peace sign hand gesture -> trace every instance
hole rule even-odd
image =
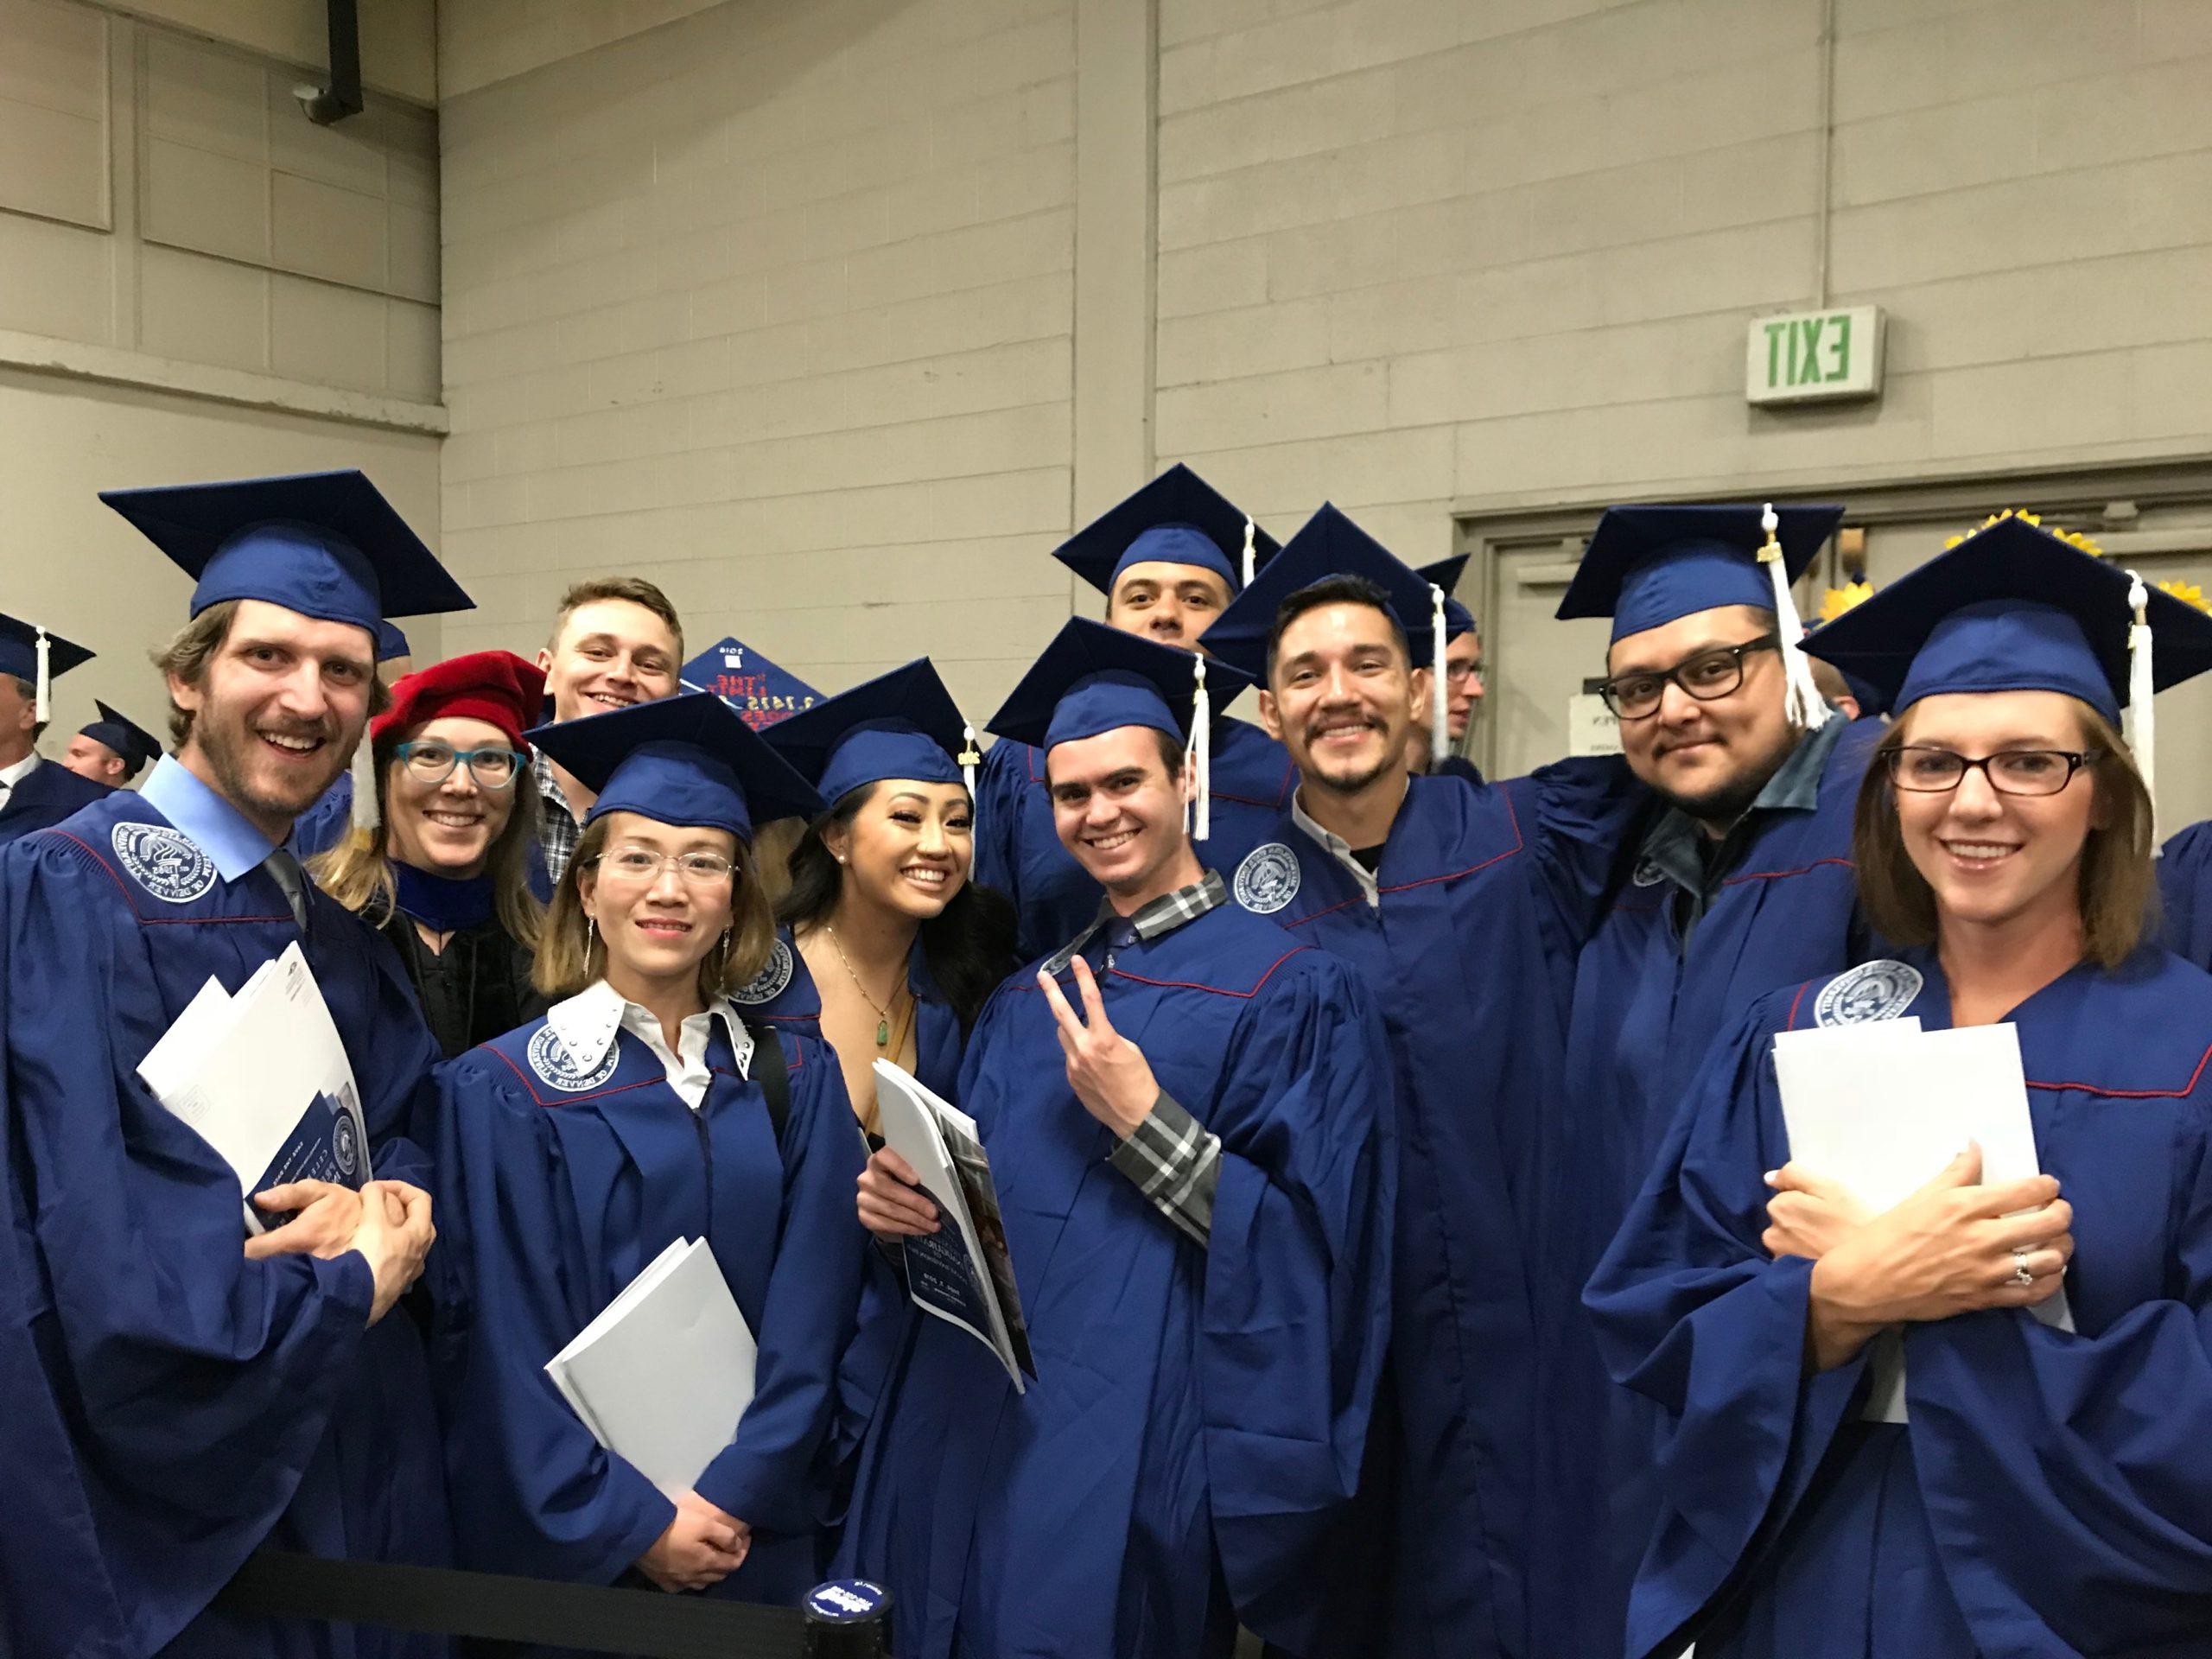
[[[1150,1113],[1161,1090],[1141,1050],[1113,1029],[1087,961],[1077,956],[1071,964],[1087,1020],[1078,1017],[1051,976],[1040,971],[1037,977],[1056,1020],[1060,1044],[1065,1055],[1067,1079],[1087,1111],[1121,1138],[1128,1138]]]

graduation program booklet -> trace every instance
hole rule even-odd
[[[874,1063],[880,1125],[887,1144],[906,1160],[950,1226],[901,1241],[911,1299],[924,1311],[969,1332],[996,1355],[1019,1394],[1036,1373],[990,1166],[974,1122],[896,1065],[880,1058]]]
[[[199,1133],[232,1166],[241,1183],[246,1230],[257,1234],[291,1218],[259,1211],[251,1202],[252,1193],[295,1180],[319,1179],[358,1189],[372,1178],[365,1119],[349,1061],[309,965],[296,942],[257,971],[234,996],[211,977],[140,1064],[138,1072],[159,1103]]]
[[[1873,1213],[1891,1209],[1936,1175],[1972,1141],[1982,1147],[1984,1185],[2028,1179],[2040,1173],[2016,1028],[2011,1023],[1927,1032],[1910,1018],[1781,1033],[1775,1039],[1774,1057],[1792,1161],[1840,1183]],[[1864,1414],[1869,1421],[1908,1421],[1901,1338],[1888,1332],[1869,1347],[1873,1387]],[[2063,1287],[2055,1296],[2029,1310],[2039,1321],[2071,1332],[2073,1325]]]
[[[757,1344],[706,1240],[675,1240],[543,1368],[600,1445],[627,1462],[672,1500],[689,1490],[730,1441],[754,1395]]]

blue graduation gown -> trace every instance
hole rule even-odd
[[[862,1151],[839,1069],[817,1039],[783,1033],[791,1106],[779,1140],[760,1084],[740,1077],[721,1020],[712,1022],[709,1090],[696,1113],[667,1083],[661,1060],[626,1030],[595,1072],[581,1075],[543,1018],[440,1067],[442,1237],[436,1358],[461,1564],[483,1570],[601,1585],[620,1580],[674,1517],[674,1505],[632,1466],[601,1448],[542,1368],[677,1238],[705,1237],[758,1344],[756,1392],[731,1443],[696,1483],[700,1495],[755,1529],[748,1560],[710,1594],[789,1605],[818,1580],[826,1503],[820,1460],[834,1412],[836,1366],[851,1335],[866,1241],[853,1207]]]
[[[2158,941],[2163,947],[2203,968],[2212,969],[2212,820],[2188,826],[2167,840],[2157,868],[2164,913]]]
[[[986,753],[977,776],[975,881],[1003,893],[1017,907],[1018,951],[1026,960],[1046,956],[1080,933],[1096,918],[1102,891],[1058,837],[1046,784],[1044,750],[1001,740]],[[1269,836],[1296,783],[1296,772],[1286,749],[1254,724],[1224,716],[1215,722],[1212,734],[1210,835],[1196,847],[1202,862],[1227,873]]]
[[[448,1547],[443,1485],[423,1351],[413,1321],[400,1312],[365,1330],[373,1281],[363,1257],[245,1259],[238,1179],[220,1156],[145,1090],[135,1066],[211,975],[232,990],[301,936],[276,880],[261,869],[225,882],[203,853],[135,792],[111,791],[59,829],[22,840],[0,858],[6,976],[7,1128],[15,1140],[18,1239],[27,1268],[29,1329],[74,1452],[77,1480],[130,1653],[436,1654],[443,1643],[379,1631],[242,1624],[204,1610],[248,1554],[263,1545],[334,1556],[442,1562]],[[397,962],[365,925],[312,887],[305,952],[346,1049],[362,1097],[376,1174],[429,1186],[428,1160],[407,1133],[426,1103],[435,1049]]]
[[[109,786],[83,778],[61,765],[42,759],[10,792],[0,810],[0,846],[60,823],[86,806],[112,792]]]
[[[921,1318],[867,1446],[842,1560],[894,1592],[900,1659],[1188,1659],[1227,1652],[1236,1619],[1296,1649],[1311,1629],[1318,1541],[1353,1489],[1387,1330],[1386,1274],[1394,1169],[1379,1021],[1343,965],[1228,904],[1146,943],[1090,954],[1115,1028],[1142,1047],[1163,1089],[1224,1143],[1209,1245],[1192,1242],[1106,1160],[1115,1141],[1072,1094],[1050,1007],[1028,972],[1010,978],[985,1008],[963,1065],[961,1096],[991,1157],[1038,1376],[1020,1396],[974,1338],[936,1319]]]
[[[1374,906],[1350,870],[1288,817],[1236,872],[1236,897],[1351,963],[1382,1005],[1388,1030],[1403,1156],[1398,1192],[1391,1411],[1372,1453],[1361,1515],[1346,1534],[1327,1640],[1315,1653],[1526,1656],[1536,1378],[1530,1262],[1535,1243],[1539,1126],[1560,1097],[1571,963],[1594,917],[1616,841],[1640,797],[1622,761],[1572,760],[1499,786],[1472,786],[1455,777],[1414,777],[1382,850]]]
[[[1802,1366],[1811,1263],[1769,1260],[1759,1244],[1769,1194],[1761,1177],[1789,1155],[1770,1055],[1775,1032],[1853,1017],[1917,1016],[1930,1031],[1951,1024],[1947,988],[1930,951],[1761,997],[1710,1052],[1647,1183],[1586,1293],[1609,1367],[1662,1412],[1663,1506],[1630,1598],[1627,1654],[1671,1651],[1694,1635],[1700,1659],[1977,1659],[1977,1656],[2200,1655],[2212,1643],[2212,977],[2149,948],[2113,972],[2081,965],[2014,1008],[2039,1160],[2074,1206],[2077,1248],[2066,1283],[2076,1332],[2043,1326],[2024,1310],[1991,1310],[1904,1327],[1908,1425],[1859,1421],[1865,1357],[1809,1377]]]
[[[1620,887],[1577,965],[1565,1096],[1547,1157],[1548,1227],[1540,1300],[1548,1410],[1543,1427],[1541,1555],[1579,1561],[1577,1572],[1544,1575],[1535,1614],[1540,1652],[1609,1654],[1618,1647],[1628,1588],[1658,1499],[1649,1452],[1656,1425],[1648,1407],[1610,1385],[1580,1306],[1580,1292],[1655,1161],[1675,1110],[1712,1042],[1756,995],[1842,968],[1868,953],[1851,860],[1853,808],[1870,753],[1885,733],[1879,720],[1853,721],[1833,740],[1810,811],[1776,811],[1757,830],[1684,945],[1669,881],[1638,870]]]
[[[344,839],[351,825],[353,792],[352,773],[342,772],[334,784],[296,820],[289,845],[296,856],[303,860],[332,848]]]

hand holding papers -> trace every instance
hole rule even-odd
[[[1036,1376],[995,1191],[975,1122],[896,1065],[879,1058],[874,1065],[881,1126],[887,1145],[910,1164],[949,1226],[903,1241],[911,1299],[924,1311],[968,1332],[995,1353],[1018,1392],[1027,1391],[1023,1376]]]
[[[1982,1148],[1982,1183],[1993,1186],[2031,1178],[2039,1171],[2016,1032],[2011,1024],[1923,1033],[1915,1018],[1777,1033],[1773,1050],[1792,1162],[1836,1182],[1871,1214],[1892,1209],[1941,1173],[1970,1141]],[[1871,1353],[1875,1387],[1866,1414],[1874,1421],[1905,1421],[1902,1347],[1892,1334],[1877,1341]],[[2063,1289],[2031,1310],[2041,1321],[2071,1330]]]
[[[630,1464],[672,1500],[687,1492],[729,1441],[754,1393],[756,1343],[705,1240],[674,1241],[543,1369],[600,1445]]]
[[[296,942],[256,972],[234,997],[212,977],[139,1065],[139,1074],[158,1102],[205,1138],[236,1172],[245,1196],[297,1181],[319,1180],[358,1189],[372,1178],[365,1127],[350,1064],[310,968]],[[249,1202],[245,1207],[245,1226],[251,1234],[282,1224],[285,1216],[263,1217]]]

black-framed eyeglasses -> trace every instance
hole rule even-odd
[[[1779,648],[1779,635],[1770,632],[1741,644],[1702,650],[1665,671],[1630,672],[1599,682],[1597,690],[1616,718],[1627,721],[1650,717],[1658,711],[1666,685],[1671,682],[1697,701],[1708,702],[1725,697],[1739,689],[1744,677],[1744,658],[1749,652]]]
[[[395,751],[411,777],[426,785],[440,785],[451,776],[457,766],[465,766],[478,785],[489,790],[504,790],[512,786],[527,762],[524,754],[503,747],[461,750],[437,740],[416,740],[399,744]]]
[[[1946,792],[1958,788],[1970,770],[1980,769],[1993,791],[2014,796],[2050,796],[2063,791],[2075,774],[2095,760],[2101,752],[2024,749],[2000,751],[1974,760],[1936,746],[1906,745],[1889,753],[1885,758],[1893,787],[1910,792]]]

